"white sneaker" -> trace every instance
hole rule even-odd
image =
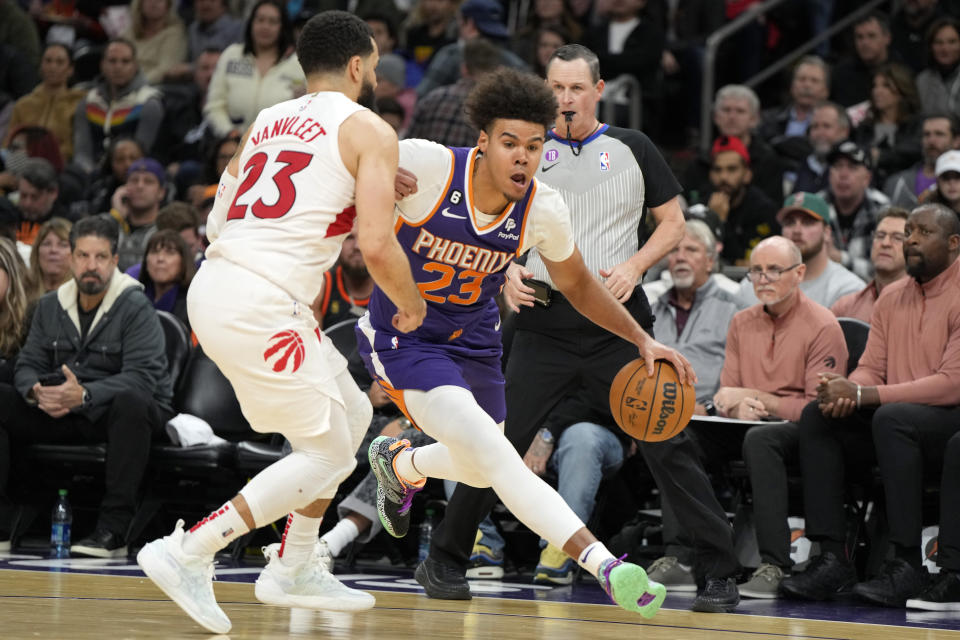
[[[137,555],[138,564],[147,576],[169,597],[200,625],[212,633],[225,634],[233,627],[229,619],[216,602],[212,585],[214,574],[213,558],[207,558],[185,554],[182,549],[184,521],[179,519],[172,534],[153,541],[144,546]]]
[[[334,564],[334,558],[329,547],[327,542],[321,538],[319,541],[315,550],[317,557],[317,559],[326,571],[333,574]]]
[[[268,559],[268,563],[256,581],[255,592],[257,599],[264,603],[272,605],[341,611],[358,611],[372,608],[375,604],[375,598],[371,594],[347,587],[334,577],[324,566],[318,543],[307,560],[299,565],[289,567],[283,564],[278,554],[280,543],[275,543],[263,548],[264,556]]]

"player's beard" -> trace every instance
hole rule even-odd
[[[361,90],[357,100],[357,103],[362,106],[366,107],[376,112],[376,99],[373,84],[364,80],[361,86]]]

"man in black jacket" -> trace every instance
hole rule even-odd
[[[105,492],[94,533],[71,547],[71,553],[101,557],[125,556],[127,551],[125,535],[134,511],[136,496],[147,462],[152,437],[173,414],[171,386],[164,349],[164,336],[151,302],[141,294],[142,285],[117,270],[117,224],[106,215],[81,220],[73,226],[70,239],[73,279],[40,299],[15,370],[15,386],[0,384],[0,406],[5,407],[0,419],[0,530],[9,533],[10,502],[6,491],[12,450],[26,442],[68,443],[107,442]],[[0,532],[0,541],[8,537]]]

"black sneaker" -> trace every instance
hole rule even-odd
[[[853,588],[853,593],[861,599],[872,604],[889,607],[904,608],[908,599],[915,597],[921,592],[926,582],[926,570],[917,570],[906,561],[898,558],[885,561],[877,576],[870,580],[856,584]]]
[[[941,570],[940,574],[922,590],[919,595],[906,601],[906,607],[910,609],[918,609],[932,611],[945,611],[960,612],[960,577],[957,573]]]
[[[120,535],[105,529],[98,528],[90,535],[70,547],[71,555],[89,556],[101,558],[111,558],[126,557],[128,553],[128,548]]]
[[[692,611],[714,613],[731,613],[741,601],[735,578],[730,578],[707,578],[705,586],[696,597],[691,607]]]
[[[462,570],[455,566],[437,560],[428,555],[426,559],[419,564],[415,572],[415,579],[424,589],[427,596],[435,599],[468,600],[472,598],[468,582]]]
[[[780,582],[779,589],[780,596],[787,598],[818,601],[830,598],[856,582],[857,578],[855,570],[851,564],[839,558],[831,552],[823,552],[812,560],[805,571],[793,575],[785,578]]]

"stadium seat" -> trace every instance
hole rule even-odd
[[[868,323],[862,321],[854,318],[837,318],[843,332],[848,351],[848,363],[847,374],[851,373],[857,366],[860,358],[862,355],[866,345],[870,327]]]

